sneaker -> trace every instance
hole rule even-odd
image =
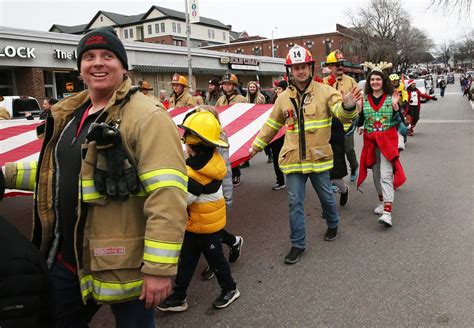
[[[302,248],[292,247],[290,251],[286,256],[284,260],[284,263],[289,264],[294,264],[298,262],[302,254],[305,250],[306,249]]]
[[[238,289],[233,289],[235,290],[227,291],[222,291],[219,297],[214,301],[213,306],[216,308],[220,309],[225,308],[235,301],[237,299],[240,297],[240,293]]]
[[[350,187],[346,186],[346,191],[345,193],[341,193],[340,198],[340,206],[345,206],[347,204],[348,198],[349,188]]]
[[[207,266],[201,273],[201,278],[206,281],[212,279],[214,276],[214,271],[209,267],[211,266]]]
[[[382,224],[386,227],[388,228],[392,227],[392,222],[391,213],[389,212],[383,211],[383,212],[382,216],[378,219],[378,223]]]
[[[333,228],[328,228],[326,233],[324,237],[324,240],[327,241],[332,241],[336,239],[337,235],[337,227]]]
[[[286,188],[286,185],[285,184],[281,185],[278,183],[276,183],[272,188],[272,190],[276,191]]]
[[[385,204],[381,203],[374,209],[374,214],[378,215],[382,215],[384,211],[384,205]]]
[[[350,182],[355,182],[357,180],[358,174],[358,169],[356,168],[355,170],[351,170]]]
[[[232,178],[232,182],[234,187],[236,187],[240,185],[240,176],[236,176]]]
[[[239,240],[237,244],[230,247],[229,258],[229,263],[235,263],[238,259],[240,256],[241,249],[243,245],[243,237],[239,236],[235,236],[237,237],[235,238]]]
[[[158,309],[165,312],[169,311],[170,312],[182,312],[186,310],[187,310],[188,306],[187,300],[185,299],[183,300],[176,296],[176,294],[171,294],[173,295],[168,296],[165,300],[158,305],[157,308]]]

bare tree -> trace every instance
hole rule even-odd
[[[471,10],[472,0],[429,0],[429,5],[427,5],[431,8],[440,9],[446,12],[449,12],[457,10],[460,15],[463,13],[470,13]],[[465,15],[469,17],[469,14]]]
[[[453,45],[451,44],[443,44],[439,46],[438,45],[436,56],[437,54],[438,59],[446,65],[448,65],[449,60],[450,60],[452,55],[452,51]]]
[[[392,62],[395,67],[405,67],[412,63],[416,60],[416,54],[428,52],[432,44],[424,32],[411,26],[409,22],[410,17],[407,11],[403,9],[401,3],[395,0],[370,0],[367,6],[358,10],[356,15],[348,14],[353,26],[353,30],[356,34],[355,38],[349,45],[352,52],[363,59],[375,62],[383,60]]]

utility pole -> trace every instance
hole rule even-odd
[[[190,43],[190,36],[191,32],[189,15],[188,4],[188,0],[185,0],[185,7],[186,27],[186,36],[187,48],[188,66],[188,70],[189,88],[192,89],[193,80],[192,79],[192,61]]]

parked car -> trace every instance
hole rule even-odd
[[[454,84],[455,78],[453,74],[447,74],[447,80],[446,78],[447,84]]]
[[[0,98],[0,107],[6,108],[12,118],[24,118],[26,113],[30,113],[35,116],[41,112],[41,108],[38,102],[35,98],[27,96],[4,96]]]

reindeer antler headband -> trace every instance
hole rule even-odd
[[[377,71],[383,73],[383,69],[387,69],[392,67],[392,63],[389,63],[385,61],[384,61],[377,64],[375,64],[371,62],[365,62],[361,65],[366,67],[372,71]]]

